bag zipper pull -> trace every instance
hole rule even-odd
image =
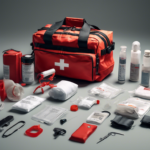
[[[99,64],[99,57],[97,53],[96,58],[96,73],[98,76],[98,72],[99,68],[98,70]]]
[[[75,31],[76,27],[75,26],[71,28],[71,31]]]
[[[71,30],[73,28],[71,27],[66,27],[68,28],[64,29],[64,31]]]

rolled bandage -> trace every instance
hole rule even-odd
[[[37,77],[39,81],[45,78],[46,77],[51,75],[55,73],[56,72],[55,69],[51,69],[46,71],[40,73],[40,74],[37,75]]]
[[[46,77],[53,74],[54,72],[55,74],[55,69],[51,69],[46,71],[45,71],[41,73],[44,77]]]

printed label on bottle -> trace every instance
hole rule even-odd
[[[150,73],[148,72],[143,72],[142,70],[142,73],[141,84],[145,86],[149,86],[149,81]]]
[[[118,81],[125,81],[125,72],[126,64],[119,64],[118,78]]]
[[[4,79],[10,79],[10,69],[9,65],[3,65],[3,73]]]
[[[22,81],[26,83],[30,83],[34,81],[34,64],[28,65],[23,65],[22,63]]]
[[[138,81],[139,77],[139,73],[140,65],[138,64],[132,64],[131,62],[130,73],[130,80],[133,81]]]

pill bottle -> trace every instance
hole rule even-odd
[[[27,55],[23,55],[21,59],[22,65],[22,82],[26,83],[27,84],[32,84],[33,83],[35,79],[34,68],[34,56],[29,54],[25,54]]]
[[[141,81],[141,85],[146,86],[144,87],[149,87],[150,79],[150,50],[145,50],[144,52],[143,61],[142,70]]]

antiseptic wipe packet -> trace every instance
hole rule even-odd
[[[31,95],[29,96],[28,96],[25,98],[16,103],[12,106],[12,109],[19,110],[25,112],[29,112],[36,107],[42,103],[42,102],[46,99],[35,96]]]
[[[150,99],[150,88],[142,87],[144,86],[139,86],[136,90],[135,88],[134,94],[135,96],[147,99]]]
[[[110,99],[114,98],[123,92],[123,90],[119,88],[117,88],[113,86],[111,86],[105,83],[102,83],[101,85],[97,87],[93,87],[89,92],[89,95],[94,96],[98,96],[102,98],[110,98]]]

